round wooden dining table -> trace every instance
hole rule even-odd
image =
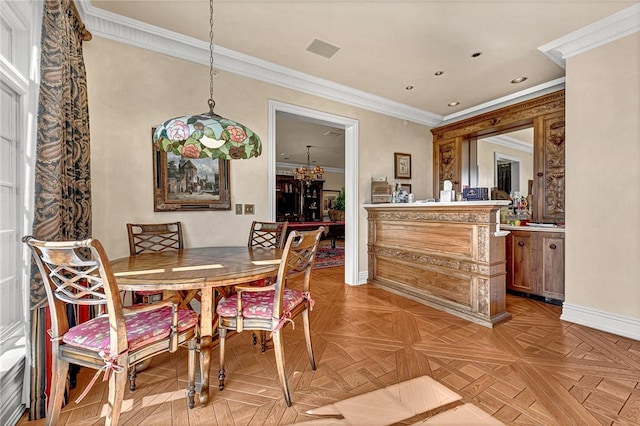
[[[119,289],[127,291],[161,290],[167,293],[179,292],[185,295],[182,303],[185,307],[196,295],[200,295],[200,368],[202,383],[199,399],[203,405],[209,401],[209,376],[214,333],[217,327],[217,318],[214,305],[217,295],[225,295],[230,287],[276,275],[282,253],[282,249],[245,247],[207,247],[147,253],[112,260],[111,264]],[[192,396],[188,406],[193,407]]]

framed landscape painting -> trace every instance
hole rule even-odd
[[[229,160],[205,158],[196,159],[179,156],[171,152],[160,151],[154,147],[153,151],[154,185],[154,211],[186,211],[209,210],[231,210],[229,181]]]

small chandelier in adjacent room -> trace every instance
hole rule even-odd
[[[324,170],[323,168],[317,165],[311,166],[310,155],[310,151],[311,145],[307,145],[307,165],[295,169],[294,173],[295,175],[295,179],[300,180],[306,183],[306,185],[310,185],[312,181],[316,180],[320,180],[323,178]]]
[[[261,141],[258,135],[242,124],[220,116],[214,113],[215,103],[213,93],[214,68],[213,63],[213,39],[214,35],[213,16],[213,0],[210,0],[210,22],[209,65],[210,97],[208,101],[209,112],[178,117],[167,120],[157,126],[153,136],[154,143],[159,150],[173,153],[180,156],[191,158],[209,158],[226,160],[235,159],[246,159],[260,156],[262,149]]]

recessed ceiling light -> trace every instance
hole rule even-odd
[[[447,106],[452,107],[458,106],[461,103],[459,102],[451,102],[447,104]]]
[[[478,57],[482,55],[482,52],[476,52],[472,54],[471,57],[474,58]]]
[[[409,91],[412,90],[413,90],[414,86],[409,85],[404,88]]]
[[[513,84],[521,83],[527,80],[527,77],[523,76],[521,77],[515,78],[510,82]]]
[[[437,71],[433,74],[436,76],[440,76],[444,74],[444,71]]]

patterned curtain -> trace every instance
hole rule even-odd
[[[90,35],[83,25],[71,0],[45,0],[44,5],[41,46],[41,76],[37,130],[37,145],[35,175],[35,201],[32,236],[45,240],[75,240],[88,238],[91,234],[91,222],[89,121],[87,97],[87,83],[83,57],[82,42],[90,39]],[[36,267],[33,263],[30,286],[31,310],[31,352],[32,360],[30,421],[45,417],[47,379],[50,374],[50,344],[48,336],[49,320],[43,284]],[[75,323],[77,312],[69,312],[71,324]]]

